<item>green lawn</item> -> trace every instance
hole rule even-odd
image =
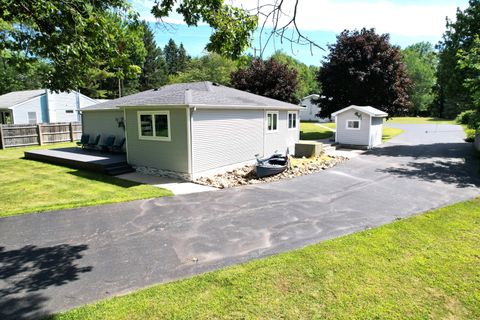
[[[404,130],[402,129],[397,128],[387,127],[384,126],[382,129],[382,142],[385,142],[400,134],[404,132]]]
[[[171,195],[170,191],[128,181],[101,174],[62,167],[39,162],[22,159],[25,150],[29,150],[41,148],[54,148],[74,145],[70,143],[51,145],[44,147],[14,148],[0,151],[0,192],[2,200],[0,204],[0,217],[18,214],[77,207],[118,202]]]
[[[377,228],[332,240],[287,253],[204,274],[184,280],[156,286],[82,307],[51,317],[55,319],[407,319],[480,319],[480,198],[474,200],[443,208]]]
[[[334,130],[336,129],[336,124],[332,122],[333,123],[320,123],[320,127],[318,124],[307,122],[306,123],[302,122],[300,129],[301,130],[300,137],[301,140],[316,140],[321,139],[328,138],[334,135],[334,132],[325,128],[322,128],[321,126],[327,127]],[[387,127],[383,127],[382,137],[382,141],[385,142],[398,135],[404,132],[402,129],[396,128]]]
[[[386,121],[387,124],[391,123],[406,124],[457,124],[454,120],[450,120],[437,118],[425,117],[393,117]]]
[[[303,140],[314,140],[325,139],[333,136],[334,132],[325,128],[320,127],[320,126],[315,123],[309,122],[303,122],[301,123],[300,124],[300,139]]]

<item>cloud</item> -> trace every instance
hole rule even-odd
[[[363,27],[376,28],[379,33],[390,33],[403,36],[425,36],[440,37],[445,29],[445,17],[455,18],[456,4],[435,2],[425,3],[418,2],[412,3],[406,3],[383,0],[364,1],[347,0],[343,1],[333,0],[299,0],[296,23],[301,30],[315,30],[339,32],[345,29],[359,29]],[[258,0],[231,0],[232,4],[248,9],[256,8]],[[286,13],[292,15],[294,7],[295,0],[284,0]],[[259,0],[260,4],[271,4],[273,0]],[[288,17],[283,17],[282,22],[288,21]],[[268,13],[268,7],[262,11]]]

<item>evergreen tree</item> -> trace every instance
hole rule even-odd
[[[146,51],[146,56],[139,80],[139,90],[143,91],[162,86],[167,82],[167,73],[168,75],[167,65],[161,49],[157,47],[153,32],[147,23],[143,21],[144,33],[143,40]]]
[[[177,74],[186,70],[190,58],[187,53],[182,44],[178,47],[173,39],[170,39],[164,49],[165,60],[167,65],[169,75],[173,75]]]

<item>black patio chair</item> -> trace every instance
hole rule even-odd
[[[80,141],[78,141],[76,142],[77,146],[82,147],[82,149],[88,144],[90,139],[90,135],[88,134],[82,134],[81,137]]]
[[[115,140],[115,136],[113,135],[109,135],[104,141],[104,143],[99,146],[102,151],[108,151],[113,147]]]
[[[85,149],[93,150],[97,149],[98,145],[100,141],[101,135],[97,135],[95,139],[91,142],[85,145],[84,148]]]
[[[123,151],[123,144],[124,146],[126,139],[124,138],[122,138],[111,147],[110,151],[116,153],[122,153]]]

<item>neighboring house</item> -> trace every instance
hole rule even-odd
[[[73,122],[80,121],[80,109],[89,106],[99,103],[97,101],[75,91],[55,93],[45,89],[39,89],[37,90],[28,90],[11,92],[0,96],[0,124],[30,124],[43,123],[66,122]]]
[[[320,118],[317,116],[321,109],[318,105],[312,102],[312,100],[317,100],[320,96],[317,94],[312,94],[303,98],[300,103],[301,108],[299,114],[301,122],[302,121],[311,121],[324,122],[328,122],[331,120],[328,118]]]
[[[263,156],[270,155],[275,152],[295,154],[295,145],[299,139],[298,106],[209,82],[199,82],[169,85],[82,109],[83,132],[93,137],[99,134],[104,138],[112,134],[118,138],[126,137],[127,161],[139,171],[146,171],[158,174],[173,175],[188,179],[195,179],[201,176],[206,176],[248,163],[253,163],[256,154]]]
[[[335,117],[336,128],[335,141],[341,145],[358,146],[364,148],[371,148],[381,144],[382,142],[382,131],[383,119],[388,116],[388,114],[378,109],[368,106],[357,106],[353,105],[332,113],[332,117]]]

